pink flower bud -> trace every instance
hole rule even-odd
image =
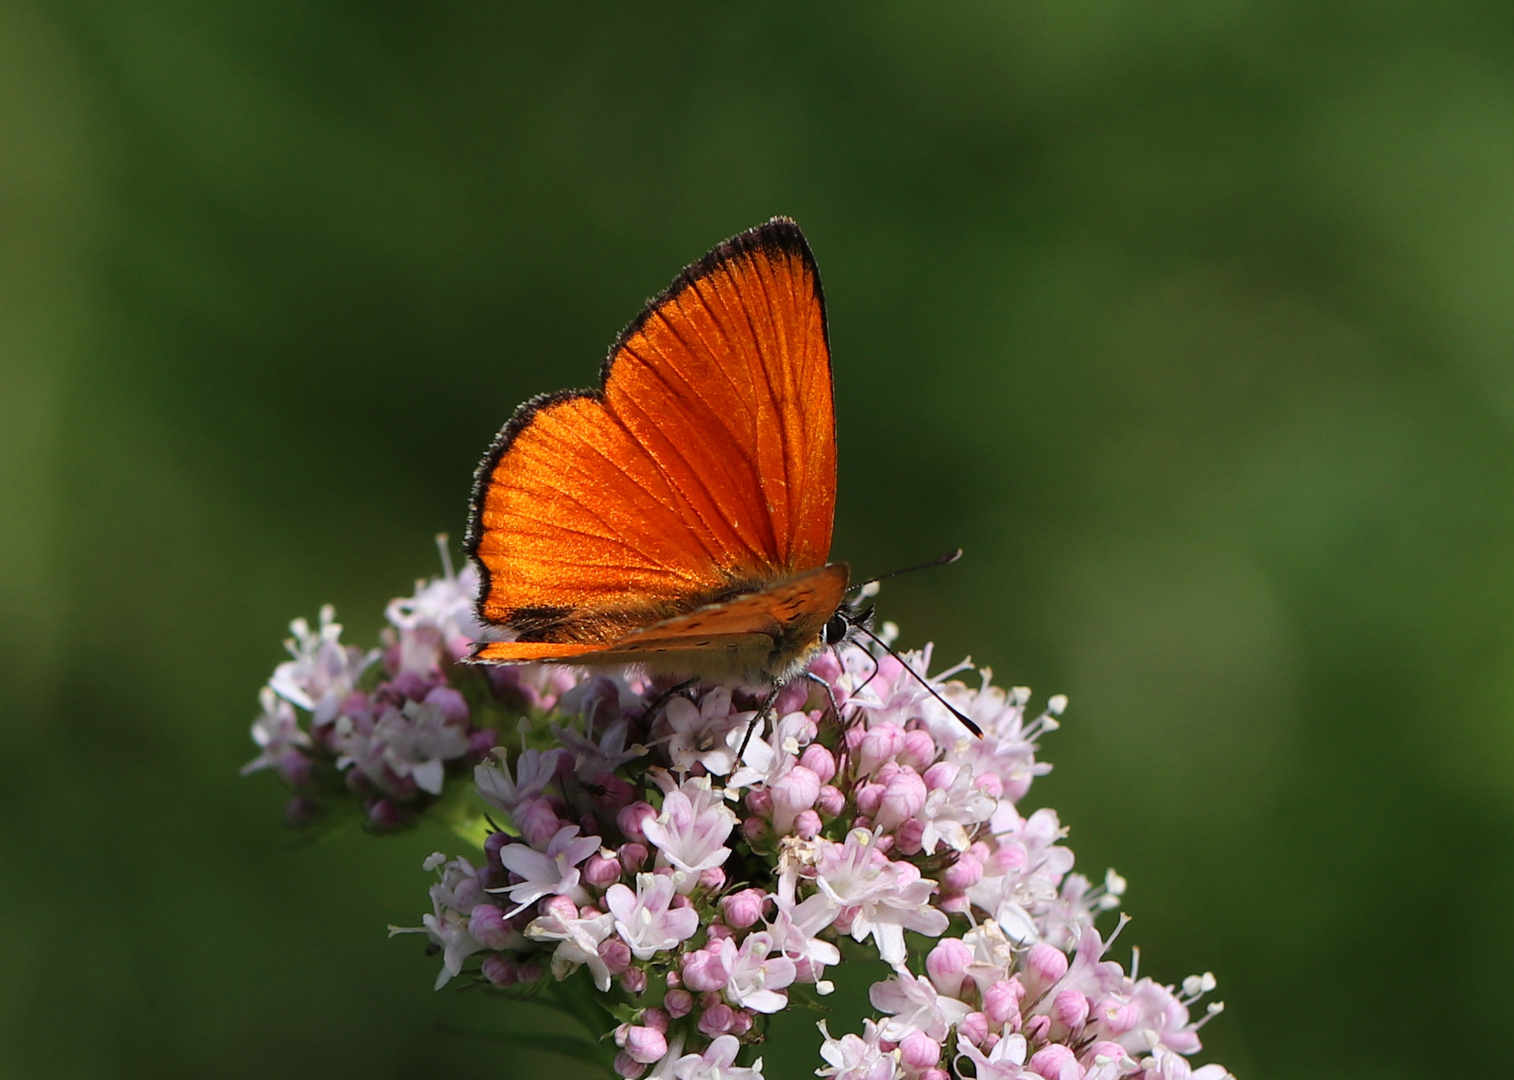
[[[988,987],[983,993],[983,1012],[992,1026],[999,1027],[1010,1021],[1011,1017],[1017,1017],[1025,989],[1015,976],[1009,980],[999,980]]]
[[[828,683],[834,683],[841,673],[842,669],[839,659],[832,651],[827,650],[818,654],[809,664],[808,671],[814,674]]]
[[[951,997],[958,997],[966,972],[974,957],[973,951],[958,938],[941,938],[930,951],[925,960],[926,970],[938,993]]]
[[[701,1015],[697,1025],[700,1032],[711,1038],[727,1033],[732,1026],[735,1015],[734,1011],[727,1005],[720,1003],[705,1010]]]
[[[615,859],[605,857],[596,852],[585,862],[582,877],[585,882],[599,888],[605,888],[619,880],[622,870],[620,863]]]
[[[628,945],[618,937],[609,937],[598,945],[598,952],[611,974],[620,975],[627,971],[630,965],[632,954]]]
[[[959,1023],[958,1032],[960,1036],[975,1045],[981,1044],[987,1037],[989,1028],[985,1015],[981,1012],[971,1012]]]
[[[622,846],[618,853],[618,860],[627,873],[635,873],[641,870],[649,857],[649,850],[643,843],[633,841]]]
[[[799,763],[814,773],[820,780],[822,784],[827,784],[835,776],[837,768],[834,756],[828,749],[821,745],[813,743],[802,752]]]
[[[1043,942],[1035,945],[1026,953],[1025,964],[1027,972],[1034,976],[1038,987],[1047,987],[1062,978],[1068,969],[1068,961],[1066,955],[1052,945]]]
[[[669,1016],[675,1019],[685,1017],[693,1008],[693,997],[688,991],[681,989],[672,989],[667,992],[664,998],[663,1006]]]
[[[632,1026],[627,1029],[624,1047],[633,1060],[643,1064],[652,1064],[667,1055],[668,1047],[665,1035],[654,1028],[647,1026]]]
[[[685,953],[682,958],[682,976],[684,985],[687,989],[700,992],[709,992],[721,990],[727,985],[730,975],[721,962],[719,952],[701,949]]]
[[[518,981],[518,960],[508,953],[492,953],[484,959],[481,965],[481,972],[488,981],[497,987],[510,987]]]
[[[751,1029],[754,1024],[753,1014],[748,1010],[734,1010],[732,1022],[729,1033],[739,1037]]]
[[[932,1067],[922,1071],[917,1078],[917,1080],[952,1080],[950,1074],[942,1068],[938,1067]]]
[[[469,710],[466,700],[460,692],[448,686],[438,685],[427,692],[423,700],[427,703],[436,707],[447,722],[461,726],[467,724],[469,717]]]
[[[542,979],[546,972],[545,967],[541,960],[533,958],[520,962],[518,969],[518,982],[528,984],[537,982]]]
[[[854,724],[845,728],[843,737],[846,748],[855,755],[866,733],[860,725]]]
[[[792,679],[781,688],[774,701],[772,708],[775,716],[784,717],[803,708],[808,698],[810,688],[807,680]]]
[[[1096,1062],[1101,1058],[1117,1063],[1133,1063],[1129,1052],[1119,1043],[1107,1040],[1100,1040],[1092,1045],[1085,1053],[1085,1058],[1091,1062]],[[1122,1074],[1129,1070],[1122,1068]]]
[[[840,814],[845,808],[845,796],[839,789],[826,783],[821,788],[815,808],[826,817],[834,817]]]
[[[871,727],[865,732],[858,749],[858,769],[860,775],[869,775],[875,772],[883,763],[892,759],[904,748],[906,736],[904,730],[896,724],[885,723]]]
[[[950,787],[959,772],[959,765],[943,761],[932,765],[924,775],[925,785],[932,791]]]
[[[1028,1064],[1031,1070],[1047,1080],[1081,1080],[1084,1074],[1071,1048],[1061,1044],[1051,1044],[1041,1048],[1033,1054]]]
[[[642,826],[647,819],[655,819],[658,815],[657,810],[643,800],[629,804],[619,811],[616,818],[617,824],[623,834],[628,840],[640,844],[646,841]]]
[[[792,829],[793,833],[802,839],[809,840],[818,836],[823,827],[823,822],[818,813],[813,809],[807,809],[802,811],[795,817]]]
[[[912,1071],[927,1069],[939,1065],[941,1050],[940,1045],[922,1032],[917,1030],[906,1035],[899,1045],[902,1063]]]
[[[963,890],[970,888],[980,880],[983,874],[982,863],[969,852],[961,855],[954,864],[947,868],[942,876],[942,882],[949,888]]]
[[[974,785],[990,797],[996,799],[1002,798],[1004,791],[1003,780],[996,773],[986,773],[975,778]]]
[[[404,824],[408,816],[404,808],[392,799],[380,797],[368,801],[365,805],[365,812],[370,823],[380,829],[397,829]]]
[[[879,836],[874,845],[874,849],[877,853],[886,855],[895,848],[895,835],[886,833]]]
[[[661,1008],[653,1007],[643,1011],[641,1019],[644,1026],[652,1028],[665,1034],[668,1029],[670,1021],[669,1014]]]
[[[580,918],[580,911],[570,898],[564,895],[553,895],[543,900],[539,906],[539,914],[555,916],[565,921]],[[584,914],[585,918],[590,917]]]
[[[895,830],[894,836],[897,840],[900,852],[906,855],[913,855],[921,852],[924,829],[924,825],[919,819],[911,818],[900,823]]]
[[[522,836],[531,847],[543,852],[552,838],[563,824],[548,800],[541,798],[531,798],[518,803],[511,816]]]
[[[748,809],[752,814],[765,816],[772,813],[773,801],[771,792],[766,788],[753,788],[748,791],[744,800]]]
[[[1057,994],[1052,1003],[1051,1014],[1056,1020],[1068,1029],[1077,1030],[1083,1026],[1089,1016],[1089,1001],[1084,994],[1074,989],[1065,989]]]
[[[795,765],[770,786],[773,805],[773,825],[776,832],[786,834],[791,830],[794,818],[800,811],[810,808],[818,798],[821,782],[816,774],[802,765]]]
[[[907,765],[919,772],[924,772],[934,761],[938,753],[935,741],[927,731],[916,729],[905,732],[904,745],[897,757],[900,764]]]
[[[881,804],[885,791],[884,785],[875,783],[868,783],[859,786],[854,791],[854,799],[856,807],[861,814],[870,818],[876,815]]]
[[[621,983],[625,990],[632,995],[638,995],[646,989],[648,978],[644,968],[630,967],[621,976]]]
[[[749,888],[723,897],[720,903],[721,913],[727,925],[738,929],[744,929],[754,925],[762,916],[766,894],[759,889]]]
[[[616,1073],[627,1080],[638,1080],[646,1072],[647,1066],[634,1060],[628,1052],[622,1051],[615,1056],[613,1067]]]
[[[699,887],[709,892],[717,892],[725,886],[726,878],[724,870],[719,867],[713,867],[701,871],[698,878]]]
[[[911,769],[901,768],[886,782],[884,794],[876,818],[878,824],[887,830],[892,830],[902,822],[911,818],[923,807],[927,793],[926,782]]]
[[[481,903],[474,907],[469,916],[469,933],[482,945],[487,949],[500,949],[505,947],[511,936],[511,927],[504,910],[492,904]]]
[[[767,832],[767,823],[758,817],[749,817],[742,822],[741,829],[744,838],[751,842],[759,841]]]
[[[491,863],[498,863],[500,851],[516,839],[509,834],[501,831],[491,833],[485,838],[484,848],[486,856]]]

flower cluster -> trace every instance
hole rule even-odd
[[[342,629],[329,605],[322,608],[315,628],[301,617],[290,624],[292,635],[285,643],[291,658],[278,666],[260,694],[261,713],[252,725],[252,736],[261,753],[242,769],[244,774],[271,769],[293,790],[284,814],[290,825],[307,826],[341,809],[354,809],[369,828],[382,832],[406,826],[437,805],[448,782],[467,777],[498,742],[492,723],[523,708],[550,706],[558,690],[576,681],[562,672],[467,668],[458,663],[481,632],[472,612],[478,576],[471,566],[454,575],[442,536],[443,576],[417,583],[415,594],[388,604],[381,648],[367,651],[341,643]]]
[[[1038,738],[1055,728],[1067,701],[1054,696],[1037,715],[1028,711],[1029,691],[993,686],[990,672],[964,664],[930,675],[930,649],[902,654],[850,644],[824,652],[765,709],[742,689],[536,665],[483,672],[454,663],[477,628],[468,623],[467,575],[447,575],[391,606],[383,680],[361,691],[368,656],[342,650],[327,618],[316,633],[296,624],[295,659],[274,675],[255,734],[268,764],[299,789],[306,763],[319,759],[401,806],[459,787],[480,808],[482,853],[468,858],[432,855],[431,911],[417,928],[441,955],[438,988],[461,976],[509,994],[534,993],[563,979],[591,980],[617,1047],[612,1069],[629,1080],[760,1080],[764,1020],[799,996],[831,993],[827,972],[847,955],[876,955],[892,969],[869,993],[876,1015],[839,1037],[823,1023],[820,1076],[841,1080],[1222,1080],[1221,1066],[1189,1067],[1212,1003],[1196,1021],[1189,1011],[1215,984],[1207,973],[1171,987],[1122,969],[1094,922],[1119,905],[1126,883],[1111,871],[1098,886],[1076,872],[1056,813],[1018,809],[1034,779],[1050,768],[1037,758]],[[442,701],[474,678],[486,683],[497,718],[517,707],[519,745],[501,746]],[[311,713],[307,726],[293,722],[290,704]]]

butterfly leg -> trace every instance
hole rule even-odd
[[[829,702],[831,712],[839,726],[843,723],[840,708],[831,685],[828,681],[812,672],[806,670],[801,677],[819,685],[824,691]]]
[[[737,753],[737,762],[741,761],[755,729],[772,709],[774,703],[783,686],[779,685],[774,687],[762,702],[753,718],[749,723]]]

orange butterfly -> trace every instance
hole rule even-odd
[[[478,615],[510,638],[478,644],[471,659],[484,662],[563,662],[581,665],[637,664],[652,671],[777,687],[797,675],[820,648],[844,640],[855,620],[844,602],[850,573],[845,563],[829,563],[836,485],[834,411],[824,303],[815,259],[796,223],[776,218],[725,242],[687,269],[622,332],[603,367],[600,390],[545,394],[523,404],[501,431],[476,473],[467,546],[482,575]]]

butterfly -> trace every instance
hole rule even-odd
[[[478,617],[504,639],[478,643],[471,660],[491,663],[546,662],[593,666],[633,664],[662,673],[774,688],[797,676],[820,649],[844,641],[859,619],[847,602],[849,566],[829,560],[836,490],[836,447],[831,368],[824,300],[815,259],[797,223],[781,216],[725,241],[687,268],[622,331],[603,365],[599,389],[544,394],[525,402],[502,428],[476,472],[466,546],[480,573]]]

